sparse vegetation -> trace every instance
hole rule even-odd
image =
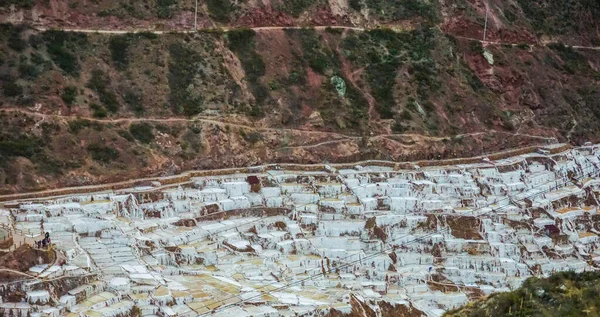
[[[157,16],[164,19],[171,18],[173,15],[173,10],[177,4],[179,0],[157,0],[156,3]]]
[[[7,7],[11,6],[9,5],[14,5],[18,8],[30,9],[34,7],[35,1],[33,0],[4,0],[2,4],[2,6]]]
[[[36,138],[20,134],[22,135],[0,135],[0,157],[17,157],[19,156],[29,158],[33,157],[37,153],[41,152],[41,140]]]
[[[228,22],[231,16],[235,9],[233,3],[229,0],[206,0],[206,4],[209,12],[210,17],[219,22]]]
[[[486,299],[476,302],[465,307],[449,311],[443,316],[448,317],[481,317],[492,316],[496,317],[521,316],[582,316],[583,311],[594,312],[600,310],[600,304],[598,300],[600,292],[600,273],[593,271],[578,273],[572,272],[558,272],[547,278],[529,278],[519,289],[509,292],[493,294]]]
[[[481,43],[482,42],[472,40],[470,43],[470,47],[472,52],[479,54],[483,54],[484,53],[484,49]]]
[[[575,50],[571,47],[566,46],[563,44],[551,44],[547,46],[556,52],[557,52],[563,61],[564,62],[563,67],[566,72],[573,74],[580,72],[586,71],[589,67],[584,56]]]
[[[257,132],[253,131],[249,133],[246,133],[242,128],[240,131],[240,134],[245,141],[250,143],[253,144],[263,140],[263,138],[261,134]]]
[[[349,53],[347,58],[360,66],[365,67],[366,75],[373,96],[377,102],[376,107],[382,118],[387,119],[393,118],[396,106],[394,95],[397,73],[400,67],[407,63],[409,64],[409,70],[414,80],[417,84],[417,92],[424,100],[431,93],[439,89],[440,84],[437,79],[437,66],[429,54],[434,46],[434,35],[432,30],[426,29],[420,29],[410,32],[397,32],[386,29],[378,29],[350,36],[343,40],[344,49]]]
[[[94,69],[91,73],[91,77],[86,86],[95,91],[98,95],[101,102],[105,105],[107,110],[113,113],[118,112],[119,104],[116,94],[110,90],[110,79],[106,73],[99,69]]]
[[[112,60],[115,65],[118,69],[124,69],[128,66],[129,62],[128,51],[129,46],[132,40],[132,36],[127,34],[128,35],[118,35],[114,36],[110,39],[109,46],[111,53]]]
[[[134,138],[142,143],[147,144],[151,143],[154,139],[154,135],[153,128],[150,124],[143,122],[142,123],[136,124],[131,124],[129,128],[129,131]]]
[[[108,114],[106,110],[103,106],[93,103],[90,106],[91,111],[92,109],[92,113],[93,117],[98,118],[103,118],[107,117]]]
[[[349,0],[353,16],[361,9],[375,23],[398,26],[396,17],[410,21],[401,23],[409,30],[370,29],[366,32],[331,28],[278,31],[236,29],[226,33],[219,29],[190,33],[142,33],[118,35],[69,33],[56,31],[40,32],[25,26],[20,30],[10,25],[0,25],[0,94],[4,97],[2,108],[12,108],[0,115],[6,134],[42,136],[43,150],[27,160],[3,155],[5,167],[0,172],[0,184],[6,169],[37,175],[45,155],[53,158],[48,167],[65,170],[70,163],[82,165],[83,169],[68,171],[71,176],[85,170],[92,174],[90,179],[101,179],[96,169],[87,145],[97,143],[117,150],[119,165],[134,169],[159,166],[168,156],[179,168],[216,167],[269,160],[271,151],[282,148],[275,158],[282,161],[385,159],[399,160],[426,159],[421,153],[407,154],[403,146],[389,146],[384,138],[372,139],[379,133],[410,133],[442,136],[439,142],[427,139],[422,151],[445,151],[442,157],[464,155],[467,148],[476,152],[529,143],[525,134],[536,134],[547,128],[568,133],[573,126],[572,142],[593,138],[600,113],[597,85],[599,60],[596,52],[558,45],[487,46],[494,55],[494,74],[485,74],[481,43],[460,38],[462,29],[428,28],[429,18],[425,18],[408,3],[373,0]],[[153,17],[159,10],[183,23],[189,23],[194,3],[177,0],[151,1],[146,5],[131,0],[114,3],[73,8],[79,15],[104,9],[125,26],[136,9],[160,30],[172,28],[175,24]],[[206,121],[182,123],[181,118],[199,116],[249,125],[251,121],[264,116],[257,126],[338,132],[356,137],[339,145],[308,147],[302,151],[294,150],[299,144],[319,144],[321,139],[311,134],[311,140],[301,143],[293,132],[275,136],[271,132],[246,128],[244,137],[235,126],[212,125]],[[531,29],[517,4],[510,7],[517,24],[511,26],[502,15],[507,6],[499,5],[493,11],[506,27],[499,40],[535,43],[529,36]],[[298,5],[301,21],[318,24],[328,19],[327,3],[312,0],[272,3],[275,11]],[[224,25],[239,25],[262,17],[264,10],[247,11],[246,1],[221,1]],[[488,128],[499,133],[487,137],[481,147],[474,145],[469,137],[444,140],[444,136],[461,134]],[[125,120],[133,116],[141,118],[176,118],[160,125],[152,123],[145,128],[130,127]],[[22,113],[19,108],[48,115],[44,123],[58,123],[62,130],[38,123],[37,116]],[[276,12],[276,16],[263,23],[294,23],[290,13]],[[524,133],[499,144],[500,132],[515,129],[515,124]],[[205,8],[216,17],[215,2],[201,2],[201,26],[206,22]],[[116,119],[112,121],[64,119],[68,115]],[[425,1],[423,5],[433,8],[446,5],[437,1]],[[107,143],[99,142],[96,130],[102,130]],[[582,22],[590,11],[584,7],[579,9]],[[510,106],[510,115],[499,110],[499,104]],[[554,36],[572,45],[577,44],[577,34],[573,40]],[[522,120],[535,113],[535,122],[528,124]],[[525,31],[514,38],[512,32],[517,29]],[[482,23],[480,15],[468,22]],[[228,47],[240,61],[232,60]],[[124,178],[133,172],[121,170]],[[586,41],[595,42],[593,33]],[[8,190],[26,190],[25,186]],[[359,146],[345,146],[355,141]]]
[[[437,21],[437,14],[436,12],[435,1],[430,1],[428,2],[420,0],[395,1],[381,0],[363,0],[362,2],[356,1],[350,4],[356,11],[359,6],[361,8],[365,6],[380,16],[385,21],[405,20],[415,18],[423,18],[427,21],[433,22]]]
[[[122,137],[128,141],[131,142],[135,141],[134,137],[132,135],[129,131],[125,130],[119,130],[117,133]]]
[[[102,145],[95,143],[88,146],[87,149],[90,153],[91,157],[95,160],[104,163],[110,163],[115,160],[119,157],[118,151],[110,147]]]
[[[362,0],[349,0],[349,7],[355,10],[356,11],[360,11],[362,8]]]
[[[69,131],[76,134],[80,132],[82,130],[91,126],[91,121],[84,119],[78,119],[80,118],[73,120],[69,121],[68,126],[69,124]]]
[[[73,86],[68,86],[63,89],[63,91],[61,95],[62,100],[68,105],[72,105],[75,100],[77,96],[77,87]]]
[[[18,70],[21,77],[22,78],[29,80],[34,80],[39,76],[40,72],[35,65],[33,65],[29,63],[24,59],[22,59],[19,66]]]
[[[304,57],[307,61],[309,66],[318,73],[330,75],[337,72],[339,68],[339,60],[334,52],[322,45],[323,40],[322,36],[313,29],[286,29],[286,33],[290,36],[299,39]]]
[[[78,77],[80,72],[80,64],[77,56],[73,53],[87,44],[87,35],[83,33],[68,32],[51,30],[41,33],[46,44],[46,49],[55,64],[67,74],[74,77]]]
[[[129,90],[123,95],[123,99],[125,102],[129,107],[135,114],[139,115],[143,114],[145,109],[142,102],[141,98],[138,94],[133,91]]]
[[[246,79],[250,88],[256,99],[257,104],[251,107],[249,115],[258,116],[262,114],[261,105],[267,99],[268,93],[268,89],[259,82],[259,78],[265,74],[265,64],[261,56],[256,52],[254,40],[255,36],[255,31],[248,29],[240,29],[236,30],[233,30],[227,33],[227,42],[230,50],[234,52],[240,60],[246,75]]]
[[[464,65],[461,65],[461,72],[470,87],[476,92],[482,91],[485,87],[484,85],[476,74],[474,74],[466,64],[462,64]]]
[[[587,29],[592,28],[598,20],[600,16],[600,2],[593,0],[566,0],[562,1],[556,0],[542,0],[536,1],[518,0],[524,14],[530,19],[534,29],[541,33],[552,34],[566,34],[570,32],[581,34]]]
[[[10,97],[18,97],[22,95],[23,93],[23,87],[11,79],[10,81],[6,81],[3,85],[3,91],[5,96]]]
[[[315,0],[288,0],[282,2],[282,10],[287,13],[293,16],[294,17],[298,17],[305,11],[314,3],[315,3]]]
[[[27,46],[27,43],[22,39],[21,34],[23,27],[21,26],[14,26],[10,25],[9,27],[8,25],[9,32],[10,34],[8,40],[8,47],[18,52],[22,52]]]
[[[203,57],[195,51],[191,49],[183,43],[169,45],[170,60],[169,61],[169,83],[170,91],[169,98],[172,106],[176,113],[182,113],[188,116],[192,116],[201,112],[203,108],[203,98],[199,95],[195,94],[189,90],[195,78],[199,67],[195,66],[202,62]]]

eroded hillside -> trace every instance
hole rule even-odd
[[[140,176],[176,173],[186,169],[244,166],[269,162],[345,162],[367,159],[411,160],[470,156],[532,144],[544,144],[554,140],[578,142],[597,140],[600,115],[600,50],[566,47],[559,41],[591,47],[598,41],[597,31],[583,24],[557,25],[558,20],[538,21],[535,14],[548,14],[545,7],[490,2],[488,40],[505,43],[485,44],[471,39],[481,37],[485,5],[477,1],[406,2],[390,11],[384,1],[306,1],[285,2],[305,8],[284,22],[258,18],[259,24],[243,18],[267,8],[284,12],[283,6],[250,1],[227,7],[225,19],[210,18],[212,1],[201,2],[201,26],[312,25],[354,25],[368,29],[320,28],[202,29],[196,33],[153,33],[119,34],[41,31],[32,26],[8,24],[0,26],[1,88],[0,187],[6,192],[119,180]],[[11,0],[2,10],[4,21],[25,21],[41,26],[168,29],[185,29],[193,22],[193,5],[172,1],[165,16],[160,10],[168,1],[152,2],[138,9],[138,2],[91,1],[75,5],[65,1],[36,2]],[[595,2],[579,2],[568,15],[598,17]],[[314,20],[322,11],[333,12],[336,7],[343,7],[334,20]],[[367,28],[375,24],[386,24],[393,28]],[[280,16],[271,12],[269,18]]]
[[[402,20],[431,23],[435,22],[438,18],[436,2],[415,0],[396,2],[383,0],[268,0],[199,0],[197,24],[201,29],[220,26],[271,26],[346,25],[364,25],[387,24]],[[2,18],[13,22],[28,22],[44,26],[114,29],[134,28],[178,30],[190,29],[194,26],[195,1],[183,0],[153,0],[147,1],[127,0],[123,1],[111,0],[93,0],[87,1],[65,0],[6,0],[4,7],[0,12]]]
[[[439,25],[444,30],[455,35],[482,38],[486,9],[489,14],[488,40],[535,43],[533,42],[559,41],[572,45],[600,45],[600,35],[597,27],[600,17],[600,4],[594,0],[544,0],[538,1],[518,0],[510,1],[488,0],[412,0],[398,1],[376,0],[219,0],[198,0],[197,26],[201,28],[228,26],[240,27],[279,26],[340,25],[372,27],[376,25],[391,25],[407,27],[417,24]],[[126,0],[91,0],[87,1],[65,0],[4,0],[0,9],[0,20],[13,23],[31,23],[42,26],[68,28],[185,30],[193,30],[196,2],[189,0],[152,0],[148,1]]]

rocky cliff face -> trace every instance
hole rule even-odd
[[[581,142],[598,140],[600,59],[597,23],[583,23],[583,18],[598,19],[599,6],[595,1],[491,2],[471,1],[407,1],[391,6],[389,1],[365,0],[241,1],[200,1],[199,27],[269,27],[256,29],[203,29],[196,33],[150,33],[124,34],[39,31],[39,27],[170,30],[189,30],[193,23],[193,2],[175,1],[12,1],[0,10],[4,24],[0,28],[0,74],[2,101],[0,108],[0,190],[7,192],[117,180],[144,175],[169,174],[188,169],[244,166],[266,162],[344,162],[362,159],[416,160],[468,156],[527,145],[559,141]],[[486,9],[488,13],[487,43],[481,43]],[[300,29],[276,26],[324,26]],[[328,28],[324,25],[364,28]]]

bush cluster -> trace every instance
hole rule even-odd
[[[53,30],[43,32],[42,34],[46,47],[48,53],[54,63],[66,73],[74,77],[78,77],[80,72],[80,64],[76,55],[72,53],[81,50],[87,43],[87,35],[83,33],[68,32]]]
[[[91,73],[91,77],[87,83],[87,87],[95,91],[98,95],[101,102],[105,105],[107,110],[113,113],[117,112],[119,108],[119,103],[116,94],[111,90],[110,83],[110,79],[108,75],[99,69],[94,69]]]
[[[109,163],[115,160],[119,157],[119,152],[111,147],[101,145],[97,143],[93,143],[88,146],[87,149],[90,153],[91,157],[95,160],[104,163]]]
[[[142,143],[147,144],[151,143],[154,139],[154,137],[153,126],[147,123],[143,122],[141,123],[135,124],[131,124],[129,128],[129,131],[133,137]]]
[[[169,46],[170,59],[169,64],[169,76],[168,78],[170,90],[169,99],[176,113],[184,112],[182,113],[188,116],[192,116],[200,113],[203,109],[203,98],[192,93],[187,88],[192,86],[198,71],[198,64],[202,61],[203,56],[183,43],[177,43]]]

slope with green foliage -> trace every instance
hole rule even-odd
[[[490,46],[484,49],[494,56],[494,64],[490,65],[483,55],[484,48],[479,43],[447,35],[434,28],[424,26],[405,31],[382,29],[363,31],[329,29],[319,30],[310,29],[206,31],[193,34],[170,33],[166,34],[139,33],[118,35],[74,33],[55,31],[38,32],[29,28],[0,24],[0,92],[3,102],[0,108],[12,111],[1,115],[0,183],[8,190],[41,188],[55,184],[83,184],[103,179],[121,179],[144,173],[157,173],[163,168],[173,166],[173,172],[200,166],[211,168],[262,163],[268,161],[312,162],[353,160],[371,158],[401,160],[437,157],[452,157],[542,142],[527,135],[567,137],[579,142],[597,138],[597,131],[587,128],[600,122],[598,74],[600,51],[578,50],[562,45],[543,47]],[[347,136],[348,144],[340,143],[338,150],[324,152],[322,147],[284,136],[271,143],[269,127],[321,133],[314,144],[333,141],[342,133]],[[491,131],[467,142],[455,135]],[[425,136],[410,142],[406,136],[388,136],[395,133],[411,133]],[[431,151],[421,146],[432,135]],[[210,127],[206,124],[220,121],[231,123]],[[38,113],[15,116],[18,110]],[[339,94],[338,85],[343,85],[346,92]]]
[[[548,278],[529,278],[519,289],[510,292],[493,294],[483,300],[471,303],[464,307],[447,312],[443,317],[522,317],[526,316],[537,317],[555,317],[600,316],[600,272],[586,272],[578,274],[573,272],[562,272],[555,274]]]

